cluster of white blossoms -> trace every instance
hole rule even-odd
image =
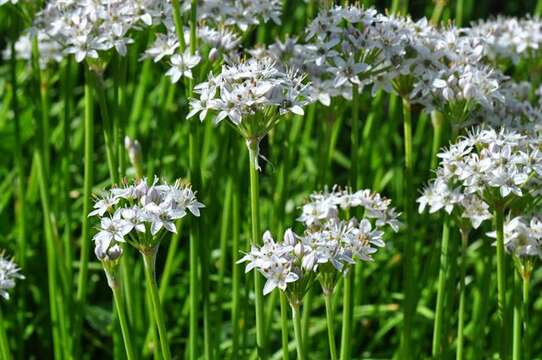
[[[73,54],[78,62],[88,59],[98,59],[101,53],[114,49],[119,54],[123,56],[127,53],[127,46],[133,42],[130,32],[134,30],[139,30],[157,23],[162,12],[162,8],[170,5],[163,1],[157,0],[94,0],[90,1],[68,0],[49,0],[44,9],[37,14],[34,25],[37,29],[53,39],[61,45],[64,54]]]
[[[259,25],[263,22],[267,22],[271,20],[278,25],[282,24],[280,18],[282,11],[282,1],[278,0],[198,0],[197,15],[198,19],[216,25],[237,27],[242,31],[246,31],[251,26]],[[185,0],[183,10],[189,13],[191,1]]]
[[[20,269],[13,261],[4,257],[3,253],[0,253],[0,296],[7,300],[9,299],[9,295],[8,290],[14,288],[16,279],[24,279],[23,275],[19,273]]]
[[[39,60],[39,64],[42,69],[46,68],[49,64],[61,62],[64,57],[61,45],[42,31],[37,31],[36,34],[39,45],[39,49],[40,55]],[[24,32],[17,40],[15,44],[15,51],[18,59],[21,59],[30,62],[32,55],[32,36],[31,32]],[[9,59],[11,56],[11,48],[7,47],[2,53],[3,59]]]
[[[150,186],[146,178],[135,183],[106,191],[96,202],[93,210],[88,216],[98,216],[100,219],[99,232],[94,236],[96,257],[101,260],[114,260],[122,254],[122,249],[118,244],[126,242],[140,250],[149,247],[153,247],[159,244],[162,236],[168,231],[173,233],[177,232],[175,221],[187,215],[188,210],[192,215],[200,217],[200,209],[205,206],[197,200],[194,192],[189,185],[177,180],[174,184],[160,183],[156,177]]]
[[[415,21],[407,17],[380,14],[373,8],[366,9],[355,6],[345,7],[338,6],[321,11],[310,24],[302,40],[288,39],[283,43],[279,41],[266,49],[256,49],[250,52],[257,57],[272,57],[285,67],[297,69],[307,74],[311,84],[311,94],[314,99],[327,106],[333,97],[340,96],[351,101],[353,84],[361,91],[364,86],[371,86],[373,95],[380,89],[390,92],[395,92],[415,103],[422,103],[428,110],[441,109],[460,121],[467,116],[466,110],[472,111],[478,107],[492,108],[495,102],[503,102],[503,97],[499,92],[499,82],[506,78],[500,72],[481,63],[484,48],[482,39],[473,35],[467,36],[464,30],[453,27],[445,28],[435,28],[425,18]]]
[[[281,2],[277,0],[269,1],[249,1],[231,0],[227,1],[205,0],[198,2],[196,12],[198,19],[198,23],[196,31],[198,40],[198,48],[195,54],[190,54],[190,30],[187,26],[183,30],[183,40],[185,49],[180,55],[177,50],[181,45],[179,41],[173,16],[171,6],[164,7],[160,17],[160,23],[165,31],[157,33],[154,41],[144,53],[143,58],[152,58],[154,62],[163,61],[167,62],[170,67],[166,74],[174,84],[182,77],[193,78],[192,69],[200,63],[204,56],[212,62],[221,57],[226,60],[238,58],[237,51],[241,43],[242,32],[246,32],[251,25],[259,25],[262,19],[265,23],[271,19],[276,23],[280,25]],[[184,1],[182,10],[189,14],[191,6],[191,1]]]
[[[470,36],[475,36],[483,39],[484,49],[484,53],[490,60],[495,62],[503,60],[516,64],[523,58],[535,55],[539,50],[542,43],[542,23],[540,19],[536,17],[519,18],[499,16],[493,19],[479,21],[466,30]]]
[[[363,190],[353,193],[347,190],[335,189],[331,192],[312,194],[309,202],[303,208],[303,213],[298,220],[305,224],[304,235],[298,235],[289,228],[284,234],[283,241],[275,243],[269,231],[264,234],[262,247],[254,246],[239,262],[247,262],[246,272],[255,269],[264,275],[267,280],[263,292],[267,294],[276,288],[286,292],[290,283],[291,291],[303,294],[312,279],[329,275],[345,273],[351,265],[358,261],[373,261],[372,255],[380,248],[384,247],[384,230],[387,225],[395,231],[399,228],[398,214],[390,207],[391,201],[367,190]],[[346,209],[362,207],[365,215],[359,220],[354,217],[350,219],[341,219],[340,209]]]
[[[304,82],[304,77],[297,72],[291,71],[283,71],[272,59],[267,58],[263,59],[252,59],[233,65],[223,65],[221,72],[216,75],[210,74],[206,82],[198,84],[194,90],[199,98],[191,100],[190,105],[191,110],[187,117],[190,118],[199,113],[199,119],[203,121],[209,111],[216,112],[213,122],[218,123],[226,118],[237,127],[243,136],[248,139],[262,139],[275,124],[279,116],[289,112],[299,115],[304,115],[303,107],[309,102],[307,86]]]
[[[542,257],[542,222],[540,218],[535,216],[530,218],[530,220],[518,215],[504,223],[504,245],[507,252],[520,258],[531,257]],[[487,234],[492,238],[496,238],[496,231]]]
[[[504,202],[518,198],[525,198],[539,195],[542,181],[542,138],[531,134],[524,134],[511,130],[482,129],[471,132],[468,136],[461,138],[447,149],[438,155],[441,160],[440,165],[436,172],[436,177],[424,191],[422,196],[418,199],[420,212],[428,206],[431,213],[442,209],[451,214],[454,208],[459,208],[463,217],[470,219],[474,227],[478,227],[482,221],[491,218],[490,210],[494,209],[496,205],[503,206]]]

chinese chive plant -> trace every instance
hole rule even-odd
[[[189,185],[178,180],[173,184],[161,182],[156,177],[151,184],[144,178],[136,182],[104,192],[94,205],[94,210],[90,212],[88,216],[97,216],[100,220],[98,231],[94,237],[96,257],[101,261],[107,276],[108,284],[112,290],[125,344],[126,354],[129,359],[134,359],[134,351],[131,344],[130,330],[123,309],[119,289],[118,260],[123,254],[123,244],[130,245],[139,251],[143,258],[148,295],[152,303],[151,314],[159,333],[160,345],[163,357],[167,359],[171,358],[168,337],[165,325],[165,319],[160,301],[156,280],[156,258],[161,241],[169,233],[176,233],[178,220],[184,218],[188,213],[200,217],[200,208],[205,206],[197,200],[194,192]]]
[[[238,261],[247,263],[245,271],[256,270],[267,279],[262,294],[267,295],[276,287],[286,295],[292,310],[298,358],[303,359],[307,358],[303,344],[300,313],[303,298],[312,285],[316,280],[320,283],[325,301],[330,355],[330,359],[338,359],[336,349],[334,330],[334,315],[332,299],[336,284],[340,277],[346,275],[357,261],[373,261],[372,255],[385,245],[383,240],[384,230],[387,226],[396,232],[399,228],[398,215],[390,205],[391,201],[369,190],[360,190],[353,193],[349,190],[341,190],[335,186],[331,192],[317,193],[312,194],[308,203],[303,206],[301,216],[297,219],[304,224],[303,235],[298,235],[290,229],[286,230],[282,242],[276,243],[268,230],[264,233],[262,246],[251,245],[251,251]],[[347,213],[357,208],[363,210],[363,218],[348,217]],[[287,324],[282,323],[282,330],[287,332]]]

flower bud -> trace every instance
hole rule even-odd
[[[211,63],[215,62],[218,58],[219,57],[219,53],[218,49],[214,48],[212,48],[209,53],[208,58]]]
[[[112,261],[118,259],[123,253],[123,251],[121,247],[117,244],[108,249],[107,251],[108,259]]]

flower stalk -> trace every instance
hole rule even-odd
[[[259,197],[259,173],[257,167],[259,144],[259,140],[250,138],[247,142],[249,153],[250,190],[251,212],[251,227],[252,231],[251,244],[256,246],[260,241],[260,220]],[[259,359],[266,359],[266,347],[264,319],[264,310],[262,278],[258,272],[254,272],[255,309],[256,311],[256,334]]]
[[[158,329],[160,344],[162,355],[165,360],[171,359],[171,357],[165,322],[156,281],[155,268],[155,261],[159,244],[153,247],[140,250],[142,256],[144,261],[145,274],[147,287],[150,296],[152,308],[152,316]]]

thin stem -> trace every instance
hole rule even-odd
[[[283,360],[289,360],[289,351],[288,347],[289,343],[288,326],[288,313],[287,315],[288,308],[288,304],[286,295],[280,290],[280,301],[281,323],[282,347]]]
[[[11,67],[12,103],[14,134],[14,158],[17,171],[17,204],[18,210],[17,214],[18,230],[18,260],[21,267],[24,268],[26,261],[26,217],[25,194],[23,155],[22,150],[19,112],[17,92],[18,92],[17,77],[17,65],[15,45],[15,41],[11,41]]]
[[[109,285],[113,293],[114,300],[116,311],[120,325],[124,342],[126,354],[128,360],[132,360],[136,358],[134,354],[127,318],[124,310],[122,298],[122,293],[118,284],[115,282]]]
[[[250,187],[252,235],[251,240],[252,246],[260,243],[260,224],[259,201],[259,173],[256,167],[258,147],[259,145],[257,140],[250,140],[248,144],[250,167]],[[264,320],[264,302],[263,304],[262,281],[261,276],[258,272],[254,272],[254,276],[256,317],[256,334],[258,350],[258,354],[261,359],[267,358],[266,350],[265,327],[263,322]]]
[[[42,209],[44,216],[44,226],[46,251],[47,265],[47,272],[49,299],[49,306],[51,322],[55,358],[62,358],[62,354],[66,349],[63,343],[64,339],[60,317],[63,309],[59,308],[59,304],[62,299],[58,292],[59,288],[55,267],[55,255],[50,217],[50,211],[48,193],[47,194],[48,187],[45,178],[45,171],[42,156],[37,148],[34,153],[36,163],[37,163]]]
[[[521,360],[522,356],[522,350],[521,346],[522,342],[522,334],[521,327],[522,329],[521,306],[521,299],[519,287],[521,286],[520,281],[520,277],[518,271],[514,271],[514,286],[513,299],[514,303],[513,318],[513,343],[512,360]]]
[[[76,341],[80,340],[81,327],[85,310],[85,306],[87,290],[89,254],[90,244],[90,227],[88,214],[91,210],[91,196],[93,180],[93,166],[94,162],[93,157],[94,131],[93,127],[94,119],[94,103],[89,70],[85,68],[84,105],[84,179],[83,202],[81,249],[79,262],[80,266],[76,299],[79,307],[78,316],[75,329],[75,337]]]
[[[531,274],[529,269],[522,274],[522,284],[523,306],[523,337],[524,341],[523,352],[525,359],[530,359],[530,338],[528,329],[529,319],[529,298],[530,282]]]
[[[463,23],[464,11],[464,0],[457,0],[456,3],[455,18],[455,22],[457,27],[461,27]]]
[[[433,338],[432,353],[433,357],[440,357],[443,352],[442,336],[444,308],[444,303],[446,295],[446,279],[448,270],[449,254],[448,250],[449,248],[449,239],[450,235],[449,226],[449,220],[447,217],[444,221],[442,231],[442,239],[440,257],[440,263],[438,281],[437,298],[435,314]]]
[[[114,128],[110,115],[104,86],[103,79],[96,74],[94,74],[93,82],[102,118],[103,122],[104,138],[108,166],[111,178],[114,184],[119,184],[119,176],[117,162],[115,143]]]
[[[332,300],[332,292],[324,289],[324,295],[326,311],[326,316],[328,332],[328,338],[330,354],[330,360],[336,360],[338,359],[336,351],[335,337],[334,332],[334,316]],[[353,341],[349,337],[349,342]],[[349,281],[352,282],[352,280]],[[342,359],[342,353],[341,356]]]
[[[435,8],[434,9],[431,18],[431,22],[434,26],[438,26],[442,16],[443,11],[447,3],[447,0],[436,0]]]
[[[239,325],[240,309],[241,287],[241,278],[240,265],[236,263],[240,248],[239,244],[240,240],[240,206],[238,181],[234,181],[233,186],[234,188],[232,198],[232,280],[232,321],[232,359],[238,359],[239,343],[239,336],[240,332]]]
[[[301,324],[301,316],[299,306],[299,304],[290,304],[291,306],[293,317],[294,330],[297,353],[297,360],[304,360],[306,359],[305,355],[305,351],[303,343]]]
[[[494,213],[497,239],[496,238],[497,263],[497,277],[498,299],[498,315],[501,331],[501,359],[505,359],[507,354],[506,337],[506,325],[504,322],[505,300],[505,295],[506,291],[505,286],[505,275],[504,252],[504,210],[501,204],[495,207]]]
[[[351,358],[351,345],[352,341],[351,334],[353,306],[352,300],[354,280],[354,273],[353,275],[354,268],[351,268],[348,272],[344,277],[343,300],[342,328],[341,337],[341,341],[340,356],[341,360],[347,360]],[[326,309],[327,311],[327,304]]]
[[[431,117],[433,128],[433,139],[431,157],[430,169],[432,170],[436,169],[438,163],[438,159],[437,155],[440,149],[442,140],[442,133],[443,127],[444,117],[442,113],[435,110],[431,112]]]
[[[5,326],[6,323],[3,314],[1,307],[0,308],[0,354],[2,359],[8,360],[12,359],[9,348],[9,344],[6,333]]]
[[[155,262],[157,250],[157,247],[156,247],[147,252],[142,252],[144,263],[147,287],[150,294],[152,309],[152,314],[159,332],[160,344],[164,360],[168,360],[171,358],[164,317],[162,309],[158,290],[155,277]]]
[[[456,360],[463,360],[464,356],[464,333],[465,301],[466,283],[465,285],[467,255],[468,235],[468,231],[463,229],[461,231],[461,243],[460,272],[459,307],[457,337],[457,343]]]
[[[404,138],[405,166],[403,178],[404,190],[404,207],[406,223],[406,232],[404,240],[404,249],[402,257],[403,261],[403,282],[405,289],[403,304],[403,329],[401,343],[402,352],[405,359],[411,356],[412,323],[416,302],[414,288],[414,242],[412,238],[412,195],[413,189],[412,182],[413,168],[412,145],[412,131],[411,108],[409,101],[404,98],[402,102],[403,116]]]

